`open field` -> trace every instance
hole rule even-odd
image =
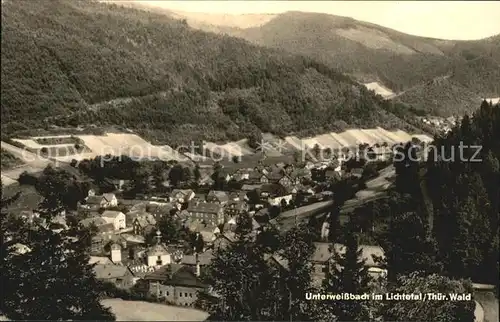
[[[13,140],[27,149],[36,152],[45,147],[49,152],[50,160],[68,163],[73,159],[79,160],[109,154],[117,156],[122,155],[138,158],[148,158],[168,160],[175,160],[183,162],[196,161],[203,161],[203,156],[189,152],[180,153],[166,145],[160,146],[154,145],[134,133],[117,133],[113,132],[102,135],[94,135],[90,134],[78,135],[38,136]],[[412,135],[402,130],[389,131],[379,127],[371,129],[352,129],[339,133],[327,133],[313,137],[303,138],[292,136],[281,138],[270,133],[262,133],[263,146],[261,148],[268,157],[278,157],[307,149],[312,149],[316,144],[322,149],[329,148],[333,150],[339,150],[343,148],[353,149],[362,144],[376,145],[386,143],[390,145],[407,142],[414,138],[427,142],[433,141],[431,137],[423,134]],[[212,157],[223,156],[224,160],[231,160],[233,156],[241,157],[253,155],[256,151],[248,146],[247,139],[230,142],[219,144],[211,142],[205,142],[204,149],[209,152],[204,157]],[[18,154],[28,153],[20,148],[9,145],[8,147],[17,149]],[[80,148],[76,149],[72,141],[79,142]],[[52,142],[57,144],[40,144],[41,142],[46,143]],[[49,161],[45,160],[43,168]]]
[[[374,91],[377,94],[387,99],[392,97],[396,94],[395,93],[386,87],[382,85],[377,82],[370,82],[372,83],[367,83],[363,85],[369,90],[370,90]]]
[[[386,191],[392,184],[393,179],[395,176],[395,169],[392,165],[379,171],[379,176],[366,182],[367,188],[356,193],[356,197],[345,202],[341,210],[341,214],[346,214],[352,212],[356,208],[368,202],[369,202],[386,197]]]
[[[209,315],[205,312],[194,309],[177,307],[168,305],[145,302],[141,301],[127,301],[119,299],[104,299],[101,304],[111,308],[111,309],[116,316],[117,321],[205,321]]]
[[[491,104],[499,104],[500,102],[500,97],[496,97],[498,98],[486,98],[484,99],[488,102],[491,102]]]

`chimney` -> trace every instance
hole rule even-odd
[[[198,253],[195,253],[195,257],[196,267],[195,275],[198,277],[200,276],[200,264],[199,262]]]

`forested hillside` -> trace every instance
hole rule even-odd
[[[487,39],[474,41],[457,41],[433,39],[409,35],[384,27],[350,18],[319,13],[288,12],[278,15],[261,26],[246,28],[237,28],[223,25],[223,21],[217,26],[213,25],[213,19],[205,18],[208,23],[203,24],[203,16],[180,12],[177,16],[184,15],[190,25],[205,30],[224,33],[243,38],[257,44],[273,48],[279,48],[294,53],[304,54],[353,76],[362,82],[379,82],[398,92],[440,76],[451,75],[454,80],[479,95],[485,97],[496,97],[500,92],[500,36],[495,36]],[[163,10],[166,15],[170,12]]]
[[[482,98],[466,87],[455,81],[449,77],[440,77],[411,88],[394,98],[395,101],[408,104],[412,106],[423,113],[445,117],[457,115],[463,115],[466,113],[470,113],[476,109],[479,101],[480,103]]]
[[[10,1],[2,4],[2,82],[1,86],[2,132],[8,134],[21,130],[58,125],[121,125],[135,129],[153,139],[164,142],[177,143],[196,138],[211,140],[235,139],[256,131],[271,131],[279,134],[307,130],[322,131],[348,126],[378,126],[408,128],[406,123],[389,112],[384,103],[349,78],[314,60],[252,45],[243,40],[190,29],[183,21],[134,9],[94,2],[53,0],[49,1]]]

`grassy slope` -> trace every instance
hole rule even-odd
[[[103,305],[110,307],[115,314],[118,321],[168,321],[205,321],[209,315],[205,312],[189,308],[185,308],[162,304],[144,302],[140,301],[126,301],[119,299],[106,299],[102,301]]]
[[[383,126],[407,128],[408,124],[381,108],[381,101],[343,75],[309,59],[251,45],[242,40],[193,30],[180,21],[134,9],[86,1],[72,2],[53,0],[49,1],[13,1],[2,5],[2,76],[1,93],[3,133],[11,133],[28,128],[47,127],[52,124],[63,125],[121,125],[135,129],[154,141],[176,144],[192,139],[223,140],[241,138],[257,130],[285,133],[307,130],[320,131],[337,129],[339,124],[351,126]]]
[[[23,162],[7,151],[3,149],[2,149],[0,153],[1,159],[1,170],[4,170],[12,168],[19,165],[23,164]]]

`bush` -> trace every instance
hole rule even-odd
[[[30,174],[26,171],[25,171],[21,173],[18,179],[19,184],[24,185],[30,185],[35,186],[38,182],[38,178],[31,174]]]

